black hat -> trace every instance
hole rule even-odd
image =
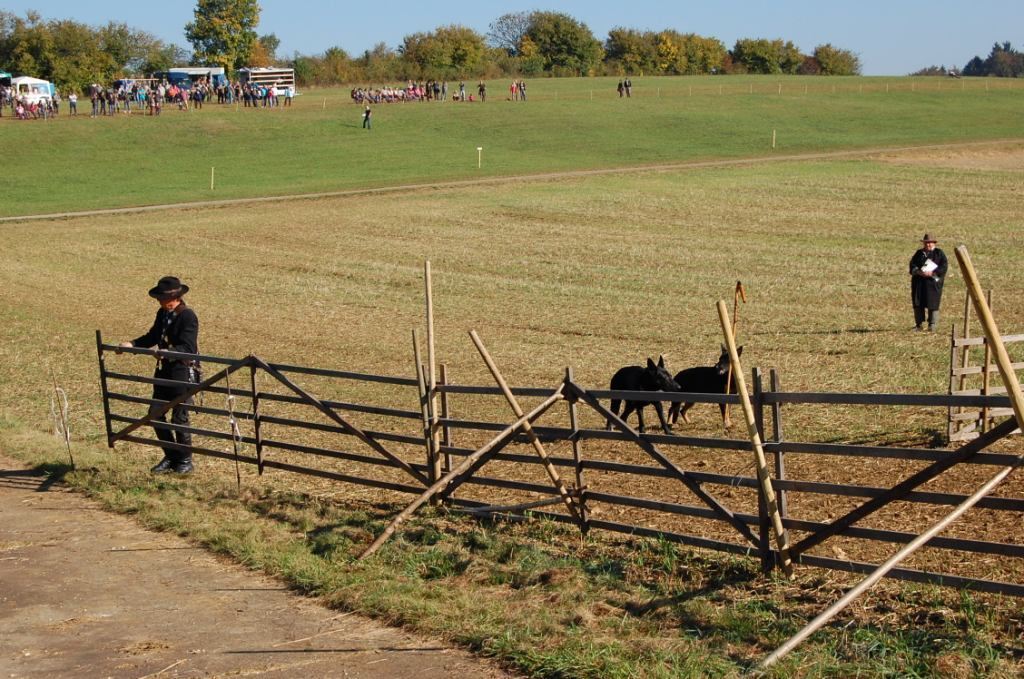
[[[936,238],[932,237],[929,233],[925,233],[921,240],[922,240],[923,243],[936,243],[938,242]]]
[[[159,299],[165,299],[181,297],[189,291],[189,287],[181,282],[179,278],[171,276],[165,276],[160,279],[155,287],[149,290],[149,295],[154,298]]]

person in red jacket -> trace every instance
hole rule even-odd
[[[173,353],[198,354],[198,339],[199,323],[196,313],[181,299],[190,289],[176,277],[164,276],[148,294],[159,302],[159,306],[154,323],[147,333],[130,341],[120,343],[119,347],[145,347]],[[189,399],[172,408],[171,424],[177,427],[173,430],[167,426],[166,414],[153,421],[153,428],[159,440],[168,445],[163,447],[164,457],[151,471],[157,473],[189,474],[193,471],[191,436],[189,429],[189,407],[193,401]],[[187,392],[190,384],[197,381],[197,360],[158,355],[154,377],[163,380],[173,380],[179,384],[154,384],[153,399],[165,402],[173,400]],[[150,414],[154,414],[163,404],[159,403],[150,406]]]

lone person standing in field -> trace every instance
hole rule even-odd
[[[186,393],[190,383],[197,382],[197,361],[176,357],[161,356],[163,351],[197,355],[199,325],[196,313],[181,299],[190,289],[176,277],[164,276],[148,294],[159,302],[159,306],[154,323],[147,333],[133,340],[120,343],[119,347],[157,347],[157,362],[154,378],[176,381],[180,384],[154,384],[153,400],[171,401]],[[175,445],[164,447],[164,458],[150,471],[157,473],[189,474],[193,471],[189,409],[191,398],[172,408],[171,423],[182,428],[174,432],[166,426],[166,413],[153,421],[154,431],[161,442]],[[152,415],[164,404],[152,404],[148,412]]]
[[[922,247],[915,252],[909,264],[911,279],[911,290],[915,319],[915,330],[921,331],[927,315],[928,331],[934,331],[938,322],[943,285],[948,266],[948,260],[942,250],[936,247],[938,241],[926,232],[922,239]]]
[[[372,129],[371,120],[372,112],[370,107],[367,103],[363,115],[363,122],[362,127],[365,129]]]

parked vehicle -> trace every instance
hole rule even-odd
[[[15,96],[21,97],[24,102],[30,104],[37,104],[52,100],[55,94],[55,88],[53,84],[48,81],[36,78],[25,76],[20,76],[11,79],[11,85]]]

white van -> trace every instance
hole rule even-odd
[[[47,81],[26,76],[22,76],[11,79],[11,85],[14,96],[20,96],[25,103],[30,104],[37,104],[52,100],[55,92],[53,84]]]

